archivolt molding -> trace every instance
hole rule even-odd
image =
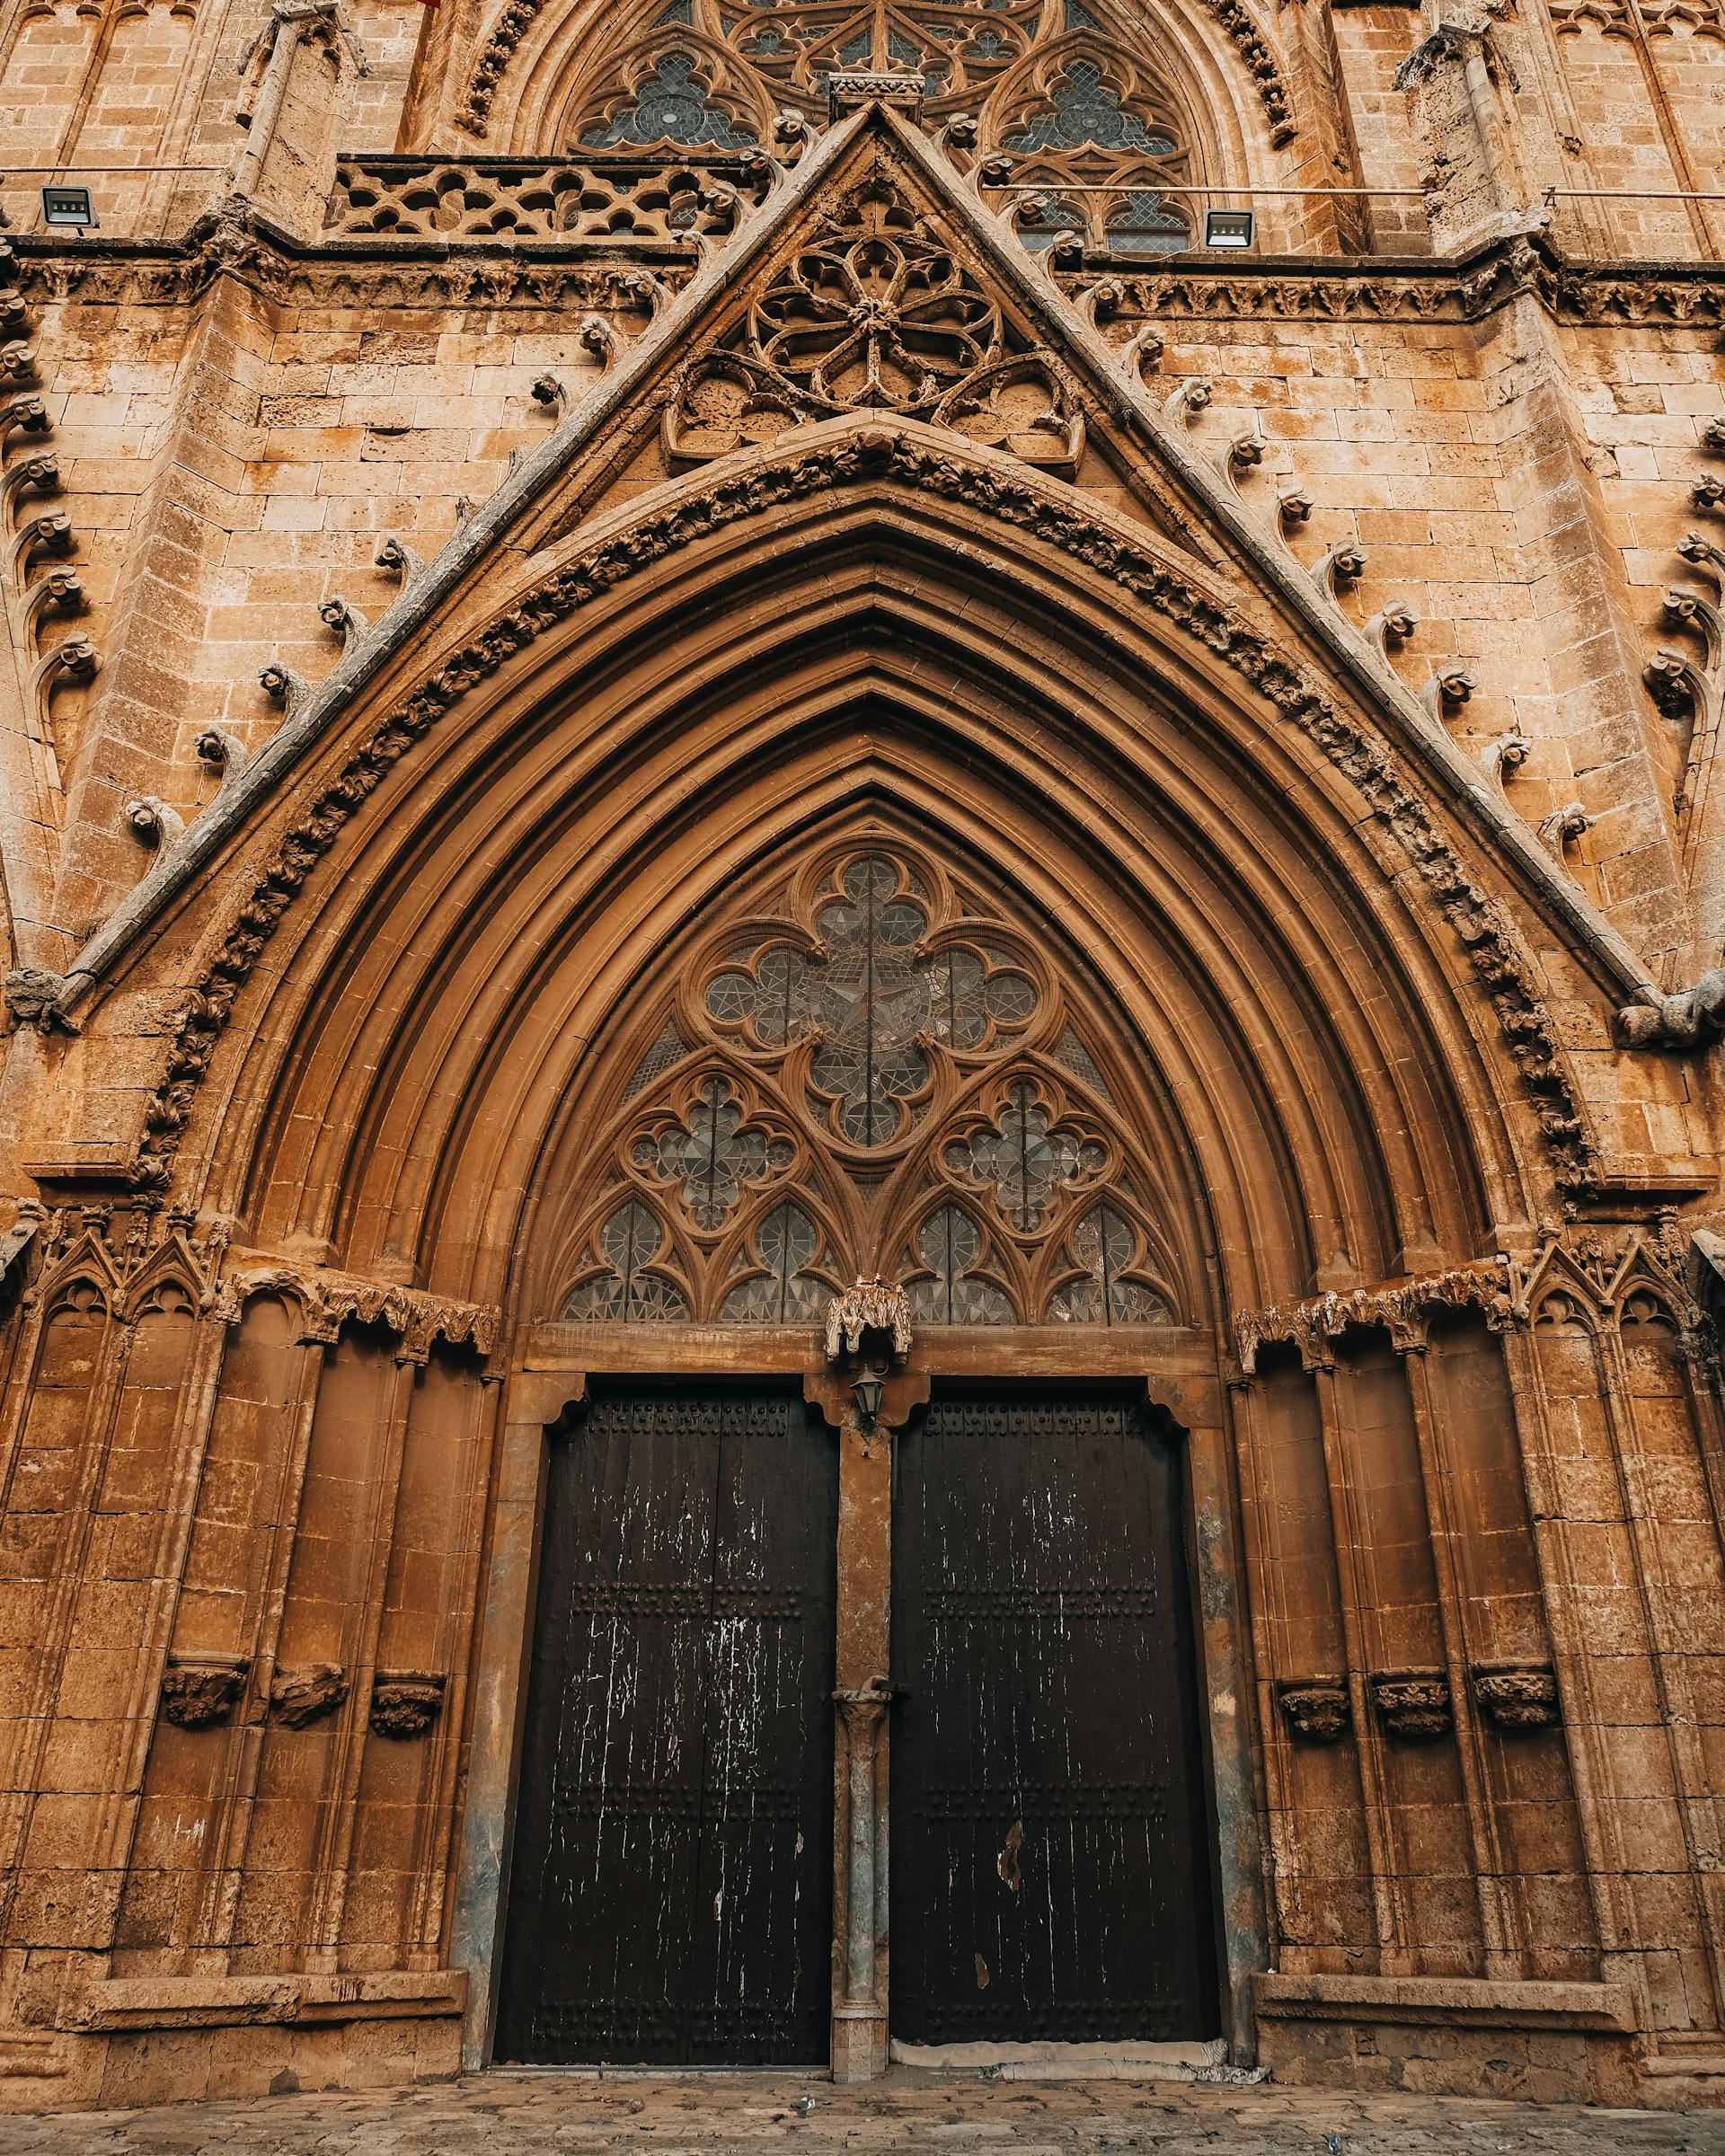
[[[558,570],[447,661],[363,741],[281,841],[176,1021],[166,1074],[146,1108],[146,1137],[132,1172],[138,1191],[165,1193],[200,1085],[243,987],[316,863],[399,760],[468,693],[544,633],[621,582],[708,535],[787,503],[845,485],[890,482],[963,504],[1077,560],[1216,658],[1311,740],[1411,861],[1438,912],[1460,939],[1474,975],[1487,993],[1562,1188],[1573,1191],[1594,1177],[1597,1162],[1570,1075],[1526,959],[1502,906],[1480,888],[1419,796],[1403,781],[1390,750],[1340,711],[1315,682],[1209,592],[1201,591],[1067,491],[1052,497],[1020,465],[979,451],[972,463],[943,446],[864,424],[797,454],[765,456],[750,469],[724,475]]]
[[[1712,1365],[1717,1355],[1706,1317],[1681,1277],[1678,1231],[1669,1221],[1652,1230],[1550,1230],[1531,1251],[1500,1255],[1490,1262],[1236,1313],[1234,1322],[1234,1348],[1243,1374],[1254,1376],[1263,1350],[1275,1345],[1293,1345],[1305,1368],[1326,1367],[1334,1361],[1335,1344],[1349,1328],[1382,1328],[1398,1349],[1419,1351],[1429,1343],[1432,1324],[1448,1312],[1475,1310],[1492,1331],[1504,1332],[1578,1314],[1595,1330],[1639,1316],[1661,1316],[1678,1332],[1687,1352]]]

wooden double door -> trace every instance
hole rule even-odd
[[[834,1995],[834,1641],[846,1584],[837,1577],[838,1441],[795,1389],[680,1383],[607,1386],[552,1455],[494,2054],[518,2063],[821,2063]],[[1204,2037],[1218,2027],[1207,1819],[1176,1450],[1120,1392],[937,1388],[929,1405],[892,1437],[889,2028],[903,2043]]]

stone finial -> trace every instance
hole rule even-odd
[[[387,1672],[379,1670],[373,1683],[369,1709],[369,1727],[376,1735],[402,1741],[418,1736],[429,1730],[441,1711],[447,1679],[441,1673]]]
[[[395,535],[386,535],[375,559],[375,566],[387,574],[398,577],[405,582],[411,582],[424,567],[420,558],[404,541]]]
[[[1403,1739],[1428,1740],[1447,1734],[1453,1725],[1453,1709],[1447,1676],[1442,1669],[1424,1668],[1374,1672],[1367,1681],[1375,1712],[1388,1733]]]
[[[560,376],[547,371],[536,376],[530,386],[530,393],[536,402],[556,412],[565,406],[567,399],[565,386]],[[581,333],[583,344],[587,342],[585,323]],[[597,323],[601,318],[594,315],[591,320]]]
[[[369,625],[365,615],[346,598],[339,595],[334,595],[322,601],[318,607],[319,617],[343,642],[363,634]]]
[[[292,1728],[301,1728],[335,1711],[348,1696],[349,1682],[342,1666],[332,1664],[319,1664],[299,1668],[279,1668],[270,1686],[270,1708],[277,1719]]]
[[[1295,484],[1279,489],[1278,496],[1278,514],[1284,525],[1303,526],[1309,520],[1315,505],[1313,498],[1304,487]]]
[[[1274,1688],[1278,1707],[1296,1736],[1309,1743],[1326,1744],[1337,1741],[1351,1723],[1352,1709],[1345,1675],[1326,1674],[1306,1677],[1278,1680]]]
[[[175,1726],[192,1731],[226,1722],[243,1690],[250,1661],[245,1657],[171,1657],[164,1676],[160,1697],[162,1717]]]
[[[1523,1732],[1552,1727],[1561,1719],[1561,1703],[1556,1674],[1550,1665],[1536,1663],[1483,1663],[1474,1665],[1472,1672],[1474,1694],[1479,1706],[1499,1730]]]
[[[301,676],[279,659],[273,659],[260,669],[258,679],[265,693],[273,700],[283,704],[290,711],[309,691],[308,685]]]

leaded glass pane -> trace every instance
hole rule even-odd
[[[755,148],[756,135],[723,110],[710,105],[692,54],[670,50],[662,56],[651,75],[640,84],[634,102],[612,115],[609,124],[589,127],[580,137],[588,147],[646,147],[667,140],[687,146],[707,144],[724,151]]]
[[[982,1234],[975,1221],[961,1207],[947,1205],[931,1215],[918,1234],[918,1255],[933,1277],[914,1280],[907,1288],[914,1315],[919,1321],[933,1324],[1012,1324],[1017,1316],[1008,1297],[994,1283],[972,1277],[971,1268],[980,1262],[984,1247]]]
[[[1108,84],[1100,65],[1089,59],[1075,59],[1052,93],[1049,109],[1032,116],[1020,133],[1004,138],[1004,148],[1023,153],[1092,146],[1115,150],[1133,150],[1147,155],[1171,155],[1177,146],[1170,135],[1150,129],[1142,119],[1124,108],[1119,93]]]
[[[716,1075],[705,1081],[685,1121],[635,1144],[635,1164],[647,1172],[681,1184],[680,1195],[696,1225],[704,1231],[718,1231],[738,1202],[743,1184],[789,1164],[792,1150],[785,1141],[769,1139],[764,1129],[745,1124],[744,1114],[727,1079]]]
[[[1145,1284],[1127,1276],[1137,1255],[1137,1237],[1130,1223],[1112,1206],[1103,1204],[1090,1210],[1075,1227],[1068,1246],[1073,1262],[1084,1268],[1085,1277],[1067,1283],[1050,1296],[1045,1315],[1053,1321],[1085,1323],[1169,1323],[1173,1318],[1165,1301]]]
[[[947,1146],[946,1163],[957,1172],[992,1186],[1002,1214],[1020,1233],[1031,1233],[1041,1225],[1057,1190],[1099,1174],[1106,1162],[1105,1148],[1071,1129],[1053,1127],[1048,1111],[1027,1080],[1015,1081],[994,1127],[985,1127]]]
[[[567,1299],[562,1313],[565,1319],[652,1322],[682,1320],[689,1315],[686,1299],[678,1287],[661,1275],[645,1269],[660,1252],[666,1241],[663,1227],[647,1206],[632,1199],[607,1218],[597,1237],[598,1254],[608,1268],[580,1284]]]
[[[833,1285],[807,1269],[818,1257],[820,1237],[814,1221],[799,1206],[788,1200],[765,1215],[754,1237],[755,1253],[765,1269],[729,1290],[721,1308],[721,1318],[733,1321],[768,1323],[811,1322],[822,1315]]]
[[[787,945],[768,946],[748,972],[726,967],[707,985],[706,1008],[721,1023],[749,1025],[761,1046],[785,1047],[812,1029],[819,1040],[810,1065],[811,1112],[825,1117],[829,1106],[836,1127],[849,1141],[869,1148],[890,1142],[919,1117],[932,1073],[918,1036],[969,1049],[983,1046],[994,1027],[1019,1028],[1035,1014],[1035,984],[1001,954],[995,965],[964,947],[925,958],[918,950],[930,927],[926,905],[901,892],[898,870],[886,858],[866,857],[846,866],[839,890],[818,906],[813,923],[822,949],[813,955]]]

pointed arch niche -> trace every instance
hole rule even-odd
[[[613,1325],[809,1325],[845,1283],[875,1273],[906,1286],[920,1327],[1189,1325],[1203,1295],[1194,1259],[1195,1193],[1185,1146],[1111,1001],[1033,905],[924,838],[874,818],[788,850],[717,905],[642,987],[566,1103],[562,1157],[549,1176],[528,1306],[556,1321]]]

